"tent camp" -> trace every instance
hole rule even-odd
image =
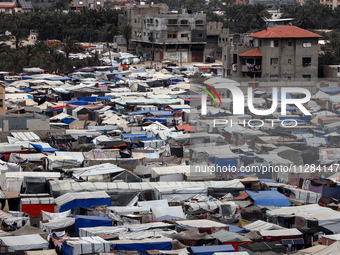
[[[110,206],[111,204],[111,198],[106,192],[102,191],[97,191],[95,192],[86,192],[72,193],[68,193],[59,197],[55,199],[55,202],[59,208],[59,212],[63,212],[68,210],[71,209],[79,207],[91,208],[93,206],[106,205]]]
[[[31,250],[44,250],[48,249],[48,242],[42,238],[39,234],[29,234],[31,235],[12,236],[4,237],[0,237],[0,240],[3,246],[7,246],[8,252],[20,251]]]
[[[112,226],[112,220],[109,219],[103,216],[91,216],[77,215],[75,218],[75,234],[78,235],[79,233],[79,228],[95,227],[100,226]]]

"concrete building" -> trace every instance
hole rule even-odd
[[[0,115],[0,130],[3,132],[12,131],[23,130],[27,131],[46,130],[50,130],[50,122],[48,117],[36,114],[13,114],[9,115]]]
[[[17,0],[15,1],[6,1],[0,2],[0,12],[4,12],[10,14],[18,13],[23,12],[30,12],[34,9],[33,8],[31,1],[21,0]]]
[[[136,43],[136,53],[142,55],[145,60],[157,61],[170,60],[179,62],[203,62],[205,54],[205,47],[207,43],[206,15],[202,13],[195,14],[187,13],[186,10],[182,10],[181,13],[175,13],[169,12],[168,6],[164,4],[156,5],[143,5],[135,6],[119,16],[119,25],[131,24],[132,28],[132,41]]]
[[[294,26],[280,26],[265,30],[246,36],[239,36],[237,40],[226,44],[223,51],[223,73],[224,77],[229,77],[236,79],[245,77],[257,79],[270,82],[275,81],[307,81],[316,80],[318,76],[318,40],[322,36]]]
[[[334,9],[338,7],[340,7],[340,1],[336,0],[320,0],[320,3],[330,6],[333,10]]]
[[[96,8],[104,7],[104,0],[75,0],[71,2],[70,2],[69,6],[70,10],[80,10],[86,7],[87,8],[91,8],[98,9]]]

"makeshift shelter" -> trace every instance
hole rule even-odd
[[[287,159],[293,162],[296,166],[303,165],[304,161],[303,163],[302,155],[301,151],[293,149],[289,147],[283,146],[281,146],[275,149],[270,152],[272,154],[276,154],[282,158]]]
[[[42,230],[38,228],[30,226],[27,224],[21,228],[14,231],[11,233],[15,236],[19,236],[35,234],[39,234],[42,238],[46,239],[48,234]]]
[[[285,228],[280,226],[272,223],[267,222],[260,220],[259,220],[252,223],[245,225],[244,228],[250,231],[254,231],[271,230],[282,230],[287,228]]]
[[[18,251],[33,250],[38,250],[42,249],[43,250],[47,250],[48,248],[48,242],[42,238],[39,234],[32,234],[30,235],[12,236],[4,237],[0,237],[0,239],[2,246],[6,246],[9,253],[10,252]]]
[[[340,233],[340,212],[333,210],[330,208],[320,206],[316,204],[312,204],[310,205],[306,205],[290,207],[286,207],[269,211],[267,211],[267,217],[278,217],[282,216],[287,219],[290,218],[300,217],[308,220],[312,220],[317,221],[319,226],[321,226],[330,230],[334,233]]]
[[[302,239],[303,236],[303,235],[300,231],[295,228],[290,228],[292,229],[276,230],[264,230],[260,231],[261,236],[266,240],[264,241],[270,241],[268,242],[276,241],[283,242],[283,240],[292,239]],[[304,244],[303,240],[302,240],[302,244]]]
[[[283,245],[278,242],[258,242],[260,243],[244,244],[239,246],[239,251],[245,251],[249,253],[250,254],[256,255],[269,254],[286,254],[287,248]]]
[[[191,229],[193,230],[181,231],[183,232],[168,235],[166,236],[172,239],[181,241],[184,244],[190,246],[200,246],[205,244],[210,243],[214,240],[214,237],[206,233],[200,233],[198,229]]]
[[[336,242],[340,241],[340,234],[337,234],[333,235],[323,235],[322,238],[322,244],[325,245],[329,246],[330,245]]]
[[[78,163],[76,159],[71,156],[56,156],[50,155],[44,159],[45,165],[47,170],[58,170],[56,169],[62,170],[71,168],[77,166]]]
[[[47,222],[40,222],[40,228],[46,232],[49,233],[61,231],[65,231],[65,232],[74,234],[75,230],[75,218],[67,217],[69,218],[62,218],[51,220],[50,220]]]
[[[73,176],[78,179],[84,179],[88,181],[103,181],[104,179],[103,175],[107,175],[111,176],[111,174],[116,174],[124,171],[126,170],[110,163],[105,163],[107,164],[103,164],[92,166],[80,168],[73,168],[68,171],[73,172]],[[108,181],[111,181],[110,177]]]
[[[178,229],[183,230],[189,230],[197,228],[201,234],[205,232],[209,234],[215,233],[216,232],[222,229],[227,230],[228,230],[228,225],[227,225],[223,223],[210,220],[202,219],[198,219],[200,220],[188,220],[178,221],[176,222]]]
[[[337,255],[339,254],[340,246],[340,242],[336,242],[331,245],[326,247],[325,248],[313,253],[313,255]]]
[[[63,255],[72,255],[87,254],[91,254],[106,253],[110,252],[110,242],[106,241],[100,237],[83,237],[75,239],[74,239],[66,241],[67,242],[63,245],[62,252],[63,250]]]
[[[116,240],[110,241],[114,250],[117,251],[136,251],[140,253],[141,254],[147,254],[148,249],[149,250],[172,250],[172,239],[168,238],[155,238],[151,239],[147,238],[146,239],[138,240]]]
[[[253,242],[248,238],[244,236],[234,233],[224,230],[220,230],[210,235],[213,237],[217,239],[221,243],[224,245],[230,244],[231,245],[234,247],[235,251],[238,251],[238,246],[242,244],[246,244],[251,243]]]
[[[75,218],[75,234],[78,235],[79,233],[79,228],[95,227],[100,226],[112,226],[112,220],[109,219],[103,216],[89,216],[77,215]]]
[[[52,152],[57,151],[59,150],[52,147],[47,143],[42,143],[42,142],[40,143],[30,143],[30,145],[32,145],[37,151],[42,152]]]
[[[110,206],[111,204],[111,198],[106,192],[102,191],[98,191],[94,192],[86,192],[72,193],[68,193],[59,197],[55,199],[55,202],[59,208],[59,212],[64,212],[70,209],[73,209],[79,207],[86,207],[90,208],[93,206],[105,205]]]
[[[290,206],[291,204],[288,198],[282,194],[277,191],[273,190],[269,191],[260,191],[256,192],[250,191],[247,190],[246,192],[254,202],[256,204],[254,205],[265,206],[275,206],[279,207]]]
[[[209,246],[204,246],[190,247],[190,253],[196,255],[212,255],[217,252],[234,252],[235,250],[233,246],[231,245],[211,245]]]
[[[41,211],[54,212],[54,198],[49,196],[49,194],[21,194],[21,211],[26,213],[31,216],[37,216],[41,214]]]

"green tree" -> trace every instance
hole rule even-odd
[[[132,26],[130,24],[126,24],[128,25],[124,25],[120,30],[120,33],[126,41],[127,49],[128,52],[129,48],[129,42],[132,37]]]

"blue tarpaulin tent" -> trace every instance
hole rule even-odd
[[[97,97],[77,97],[77,100],[81,101],[92,102],[96,102],[97,101]]]
[[[88,102],[86,101],[68,101],[68,104],[75,105],[88,105]]]
[[[147,254],[148,249],[149,250],[172,250],[172,244],[170,240],[165,240],[157,242],[158,241],[151,242],[135,240],[130,240],[129,243],[119,243],[119,242],[113,245],[114,250],[117,251],[126,251],[133,250],[138,252],[141,254]]]
[[[275,190],[261,191],[255,192],[249,191],[247,190],[246,192],[254,202],[256,204],[254,205],[271,206],[275,206],[279,207],[290,206],[291,204],[289,200],[286,196]]]
[[[42,152],[50,152],[57,151],[59,150],[52,147],[47,143],[30,143],[34,148]]]
[[[191,253],[197,255],[212,255],[216,252],[235,252],[235,250],[233,246],[231,245],[212,245],[210,246],[200,246],[190,247]]]
[[[149,111],[149,115],[150,114],[157,117],[169,116],[173,116],[173,113],[170,111],[163,111],[159,110],[161,111]]]
[[[78,237],[79,232],[79,228],[97,227],[104,226],[112,226],[112,220],[109,219],[103,216],[91,216],[77,215],[75,219],[75,232]]]

